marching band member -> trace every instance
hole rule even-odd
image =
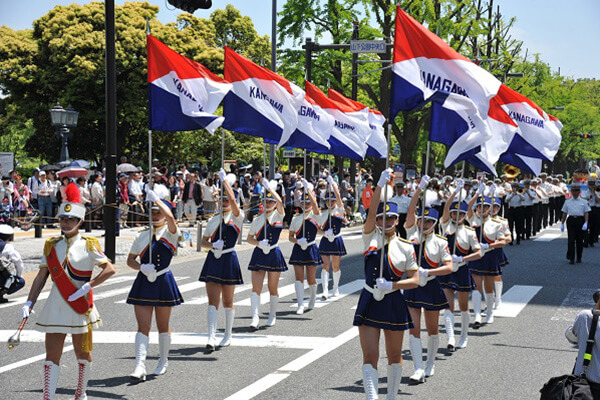
[[[565,201],[562,207],[561,232],[564,232],[565,225],[565,221],[567,222],[568,236],[568,243],[567,258],[570,264],[574,264],[575,256],[577,256],[577,263],[581,263],[584,237],[588,227],[589,213],[591,209],[587,201],[580,197],[580,192],[581,188],[579,183],[571,183],[571,197]]]
[[[320,211],[314,194],[312,188],[305,179],[301,180],[303,187],[306,191],[302,198],[303,213],[295,216],[290,223],[289,234],[289,241],[294,244],[289,263],[294,266],[295,278],[295,289],[298,305],[296,314],[303,314],[305,309],[304,304],[304,272],[306,266],[306,277],[310,290],[310,297],[308,307],[309,310],[314,308],[317,292],[316,267],[322,264],[322,260],[317,246],[315,242],[317,234],[321,225],[320,220]]]
[[[499,260],[500,270],[500,275],[495,276],[494,281],[494,290],[495,294],[494,309],[497,309],[500,305],[502,301],[503,282],[502,279],[502,271],[505,265],[509,263],[503,247],[492,250],[497,254]],[[499,217],[502,201],[499,197],[493,197],[492,212],[492,218],[498,220],[502,227],[502,231],[504,235],[504,245],[512,243],[512,236],[509,227],[508,220],[500,216]]]
[[[408,241],[398,238],[395,234],[395,227],[398,222],[397,204],[389,202],[384,211],[384,202],[380,203],[382,187],[388,184],[392,172],[389,168],[382,173],[372,199],[368,216],[363,227],[365,285],[360,295],[354,318],[353,326],[358,326],[361,347],[363,355],[363,386],[368,400],[378,399],[378,378],[379,342],[382,329],[385,337],[386,352],[388,360],[387,375],[387,383],[388,387],[386,399],[396,399],[402,373],[402,347],[404,331],[413,327],[410,315],[401,290],[416,288],[419,283],[418,267],[416,263],[413,246]],[[380,271],[382,247],[384,252],[383,257],[383,272]],[[385,227],[383,227],[383,216],[385,212]],[[385,244],[383,239],[385,234]]]
[[[429,182],[429,177],[424,175],[410,203],[405,226],[409,239],[413,244],[416,254],[422,254],[419,263],[423,268],[422,275],[427,281],[424,286],[405,291],[406,302],[414,325],[410,330],[409,342],[415,370],[409,381],[415,383],[425,382],[425,378],[434,375],[435,359],[439,346],[439,336],[438,323],[440,310],[450,308],[439,281],[434,277],[451,274],[453,268],[451,256],[449,252],[447,239],[434,234],[439,214],[435,208],[420,208],[417,215],[417,202],[422,191],[426,189]],[[420,336],[421,326],[421,309],[424,309],[425,322],[428,334],[427,359],[425,371],[422,367],[422,344]]]
[[[207,349],[211,350],[216,348],[216,335],[218,316],[218,308],[222,299],[226,319],[224,336],[218,347],[225,347],[230,345],[231,341],[234,318],[233,304],[235,285],[243,284],[240,266],[237,254],[234,249],[241,231],[245,213],[239,207],[229,179],[226,175],[225,170],[221,168],[219,176],[222,187],[221,197],[222,201],[222,209],[208,221],[207,226],[202,238],[202,247],[210,250],[203,266],[199,280],[206,283],[206,290],[209,302],[207,317],[208,321],[208,338]]]
[[[588,181],[589,193],[589,198],[588,203],[591,210],[589,214],[589,235],[588,244],[590,247],[594,247],[594,244],[598,242],[598,237],[600,233],[600,188],[597,184],[597,180],[594,178],[590,178]]]
[[[271,186],[267,179],[263,178],[262,184],[266,191],[265,198],[265,205],[266,211],[253,220],[248,235],[248,243],[255,246],[248,268],[251,272],[252,280],[251,310],[252,314],[251,328],[258,329],[259,323],[259,313],[262,289],[265,277],[267,274],[268,289],[270,293],[270,311],[267,326],[274,326],[276,322],[276,312],[279,301],[278,286],[280,274],[288,270],[287,265],[278,244],[279,238],[283,229],[283,222],[285,215],[284,207],[281,198]]]
[[[477,260],[481,258],[480,245],[474,229],[465,224],[466,215],[468,211],[468,204],[464,201],[458,202],[454,201],[456,194],[462,190],[462,180],[458,180],[456,189],[450,196],[445,206],[441,222],[445,235],[448,240],[449,249],[454,249],[452,254],[453,266],[453,272],[449,275],[438,277],[449,304],[449,309],[445,310],[444,318],[448,341],[448,347],[452,352],[456,348],[466,348],[468,340],[468,330],[470,321],[469,306],[469,295],[475,287],[469,268],[468,262]],[[454,327],[455,293],[457,293],[459,308],[461,312],[461,333],[458,345],[455,344]]]
[[[319,244],[319,251],[323,261],[323,267],[321,273],[321,279],[323,290],[322,298],[326,300],[329,296],[328,286],[330,267],[333,267],[333,297],[339,296],[339,285],[341,274],[340,266],[341,262],[341,257],[347,254],[341,232],[342,225],[345,221],[345,215],[343,205],[337,184],[334,182],[333,178],[330,174],[327,178],[327,182],[332,190],[326,192],[325,202],[327,207],[325,211],[321,213],[321,220],[323,224],[320,230],[324,231],[324,235]]]
[[[65,189],[66,202],[61,204],[57,215],[63,235],[47,239],[40,265],[40,269],[33,283],[27,301],[21,311],[23,318],[29,317],[31,310],[44,286],[48,276],[52,276],[53,284],[50,293],[36,324],[36,329],[45,333],[46,360],[44,364],[44,381],[43,396],[44,400],[54,400],[59,376],[59,367],[66,335],[71,334],[75,353],[78,363],[78,382],[74,398],[78,400],[87,399],[86,392],[92,361],[92,329],[102,326],[100,317],[93,303],[92,289],[104,282],[115,273],[114,267],[103,253],[97,238],[80,236],[79,229],[85,218],[86,208],[81,202],[79,188],[72,182]],[[97,264],[102,270],[96,277],[92,278],[93,269]]]
[[[494,295],[494,277],[500,274],[499,258],[494,253],[486,250],[498,248],[504,246],[504,234],[502,226],[498,220],[490,218],[491,208],[491,200],[488,196],[483,196],[484,188],[480,186],[477,195],[470,199],[467,219],[476,230],[477,236],[480,240],[480,247],[483,251],[483,255],[481,259],[469,262],[469,267],[476,285],[477,290],[472,293],[473,307],[475,316],[474,329],[478,329],[481,325],[481,303],[483,294],[485,289],[485,298],[487,309],[486,323],[491,324],[494,320],[493,315]],[[476,212],[473,212],[473,206],[476,202]]]
[[[180,233],[169,202],[163,200],[152,190],[146,187],[147,199],[151,202],[152,218],[152,229],[147,228],[138,234],[133,243],[127,259],[127,265],[134,270],[139,271],[130,291],[126,303],[134,305],[137,327],[137,331],[135,339],[136,357],[136,367],[130,377],[137,380],[146,380],[145,362],[149,345],[149,334],[152,324],[153,313],[155,314],[159,336],[159,361],[153,375],[161,375],[165,373],[168,365],[168,357],[171,341],[171,334],[169,323],[172,307],[183,303],[183,299],[169,265],[176,253]],[[148,249],[151,237],[152,243],[151,251]]]
[[[514,181],[511,185],[511,190],[505,200],[507,208],[508,206],[507,213],[509,226],[509,230],[512,238],[512,232],[516,232],[516,244],[519,245],[522,238],[524,240],[524,206],[523,208],[524,195],[520,192],[519,183]]]

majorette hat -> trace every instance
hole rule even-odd
[[[387,202],[385,205],[386,209],[385,207],[386,213],[385,211],[386,216],[389,216],[398,217],[399,215],[397,208],[397,204],[394,202]],[[384,212],[383,213],[384,207],[384,203],[382,202],[381,201],[378,207],[376,216],[379,217],[379,216],[383,216]]]
[[[276,200],[272,193],[269,190],[269,193],[268,191],[264,197],[266,201],[269,201],[276,202]]]
[[[325,201],[332,200],[336,200],[336,197],[335,192],[331,191],[327,191],[324,198]]]
[[[310,198],[308,194],[305,194],[302,201],[305,203],[309,203],[310,202]]]
[[[434,208],[425,208],[423,211],[423,208],[419,207],[418,210],[417,214],[417,218],[421,218],[423,217],[426,219],[430,219],[435,221],[439,218],[439,214],[437,210]]]
[[[493,200],[493,205],[497,205],[501,207],[502,205],[502,203],[501,198],[497,197],[494,197]]]
[[[451,206],[450,212],[454,212],[467,213],[468,211],[468,203],[467,203],[463,201],[459,204],[458,202],[453,202]]]
[[[66,188],[65,191],[66,202],[61,204],[58,211],[57,216],[58,218],[63,217],[72,217],[84,220],[86,212],[85,206],[81,203],[81,199],[80,192],[78,186],[74,183],[69,183]]]
[[[492,204],[491,198],[487,196],[481,196],[477,198],[476,205],[486,205],[491,206]]]
[[[171,202],[165,199],[161,199],[160,201],[161,201],[172,211],[173,208]],[[151,207],[152,210],[159,210],[159,208],[156,202],[152,202]]]

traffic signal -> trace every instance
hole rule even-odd
[[[207,9],[211,8],[212,4],[212,0],[167,0],[170,4],[177,8],[187,12],[192,13],[199,9]]]

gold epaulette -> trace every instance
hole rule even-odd
[[[412,245],[413,243],[406,239],[399,237],[398,236],[399,241],[400,241],[404,243]]]
[[[436,235],[437,237],[442,239],[446,241],[448,241],[447,237],[437,234]]]
[[[143,228],[138,231],[138,233],[139,233],[149,230],[149,227],[147,226]]]
[[[83,239],[85,239],[88,251],[92,251],[96,250],[100,252],[102,252],[99,241],[97,237],[94,237],[82,236]]]
[[[56,237],[51,237],[47,239],[44,245],[44,247],[43,252],[46,257],[49,256],[51,249],[63,238],[60,236]]]
[[[465,229],[473,231],[475,231],[475,228],[465,225],[464,224]]]
[[[502,223],[500,222],[502,221],[497,218],[492,218],[492,222],[493,221],[497,223]]]

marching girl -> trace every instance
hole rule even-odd
[[[159,361],[153,375],[161,375],[166,372],[171,341],[171,334],[169,323],[172,307],[183,303],[183,299],[170,268],[170,264],[176,253],[180,233],[169,202],[160,199],[156,192],[146,188],[147,198],[151,204],[153,229],[147,229],[139,233],[133,243],[127,259],[127,264],[130,268],[139,271],[130,291],[126,302],[133,305],[137,324],[137,332],[135,337],[136,359],[135,371],[129,377],[138,380],[146,380],[146,369],[145,362],[149,345],[149,334],[152,324],[153,313],[155,315],[159,334]],[[152,238],[151,252],[147,250]]]
[[[498,197],[493,197],[492,213],[492,217],[501,223],[504,235],[505,246],[512,242],[512,236],[507,219],[499,216],[502,203],[502,199]],[[494,309],[498,308],[502,301],[502,296],[503,286],[502,275],[500,274],[494,278],[494,290],[495,294]],[[501,273],[505,265],[509,263],[503,248],[494,250],[498,255]]]
[[[360,296],[352,325],[358,326],[360,342],[363,355],[363,384],[367,400],[378,399],[378,378],[379,342],[382,329],[385,339],[386,354],[388,359],[387,374],[387,400],[396,399],[402,373],[402,348],[404,331],[414,327],[401,290],[416,288],[419,283],[418,267],[415,260],[414,249],[410,242],[397,237],[395,233],[398,220],[397,203],[388,202],[384,211],[384,203],[380,203],[382,187],[390,181],[392,170],[388,169],[382,173],[370,204],[369,212],[363,228],[365,285]],[[384,252],[383,271],[380,271],[382,247]],[[382,226],[385,213],[385,228]]]
[[[419,264],[424,268],[424,272],[421,276],[421,280],[425,279],[427,282],[424,286],[405,291],[406,300],[414,326],[410,331],[409,342],[415,370],[414,374],[409,379],[414,383],[424,382],[426,377],[434,375],[434,367],[435,359],[439,346],[439,336],[438,323],[440,310],[447,309],[449,305],[439,282],[434,277],[451,274],[453,267],[452,258],[449,252],[447,239],[434,233],[438,218],[438,211],[433,208],[419,208],[417,216],[417,203],[421,192],[426,189],[429,179],[428,175],[424,175],[409,205],[405,227],[407,231],[408,238],[414,245],[416,254],[422,254]],[[422,344],[420,336],[421,312],[422,308],[424,310],[425,322],[428,334],[427,361],[425,369],[422,368]]]
[[[321,240],[319,246],[319,251],[323,261],[323,268],[321,272],[321,279],[323,290],[322,298],[326,300],[329,296],[328,284],[330,268],[333,267],[333,297],[339,296],[339,285],[341,274],[340,266],[341,262],[341,257],[347,254],[341,234],[341,229],[345,219],[345,213],[338,187],[330,174],[326,179],[333,191],[327,191],[325,201],[327,208],[321,215],[321,219],[323,222],[322,230],[324,231],[324,236]]]
[[[447,349],[454,351],[455,347],[463,348],[467,346],[470,319],[469,308],[469,294],[475,287],[469,268],[465,263],[481,259],[480,245],[475,230],[465,224],[466,215],[468,210],[468,204],[462,200],[460,204],[453,199],[462,190],[463,180],[458,180],[456,189],[449,197],[444,207],[444,211],[441,222],[443,229],[448,240],[448,245],[452,255],[453,267],[453,272],[449,275],[438,277],[440,284],[443,289],[450,307],[444,311],[444,318],[448,341]],[[457,294],[459,307],[461,314],[461,333],[458,345],[455,344],[454,327],[455,293]]]
[[[29,317],[31,310],[44,286],[48,276],[52,276],[53,284],[50,293],[36,324],[36,329],[46,333],[45,337],[46,359],[44,363],[44,377],[43,400],[54,400],[59,376],[59,367],[66,335],[71,334],[75,353],[78,363],[78,373],[77,388],[74,396],[75,400],[87,400],[86,392],[92,361],[92,329],[102,326],[100,317],[93,303],[92,289],[104,282],[115,273],[114,267],[103,253],[96,237],[84,237],[79,234],[79,228],[85,219],[86,207],[81,203],[79,189],[73,182],[64,189],[65,195],[57,215],[62,232],[62,236],[47,239],[40,265],[40,269],[34,281],[26,303],[21,310],[23,319]],[[96,277],[92,278],[93,266],[99,266],[102,270]]]
[[[307,309],[313,309],[315,304],[317,291],[316,271],[316,267],[322,263],[318,248],[315,242],[317,234],[321,225],[320,221],[320,211],[314,194],[306,179],[302,179],[302,184],[305,191],[302,200],[303,213],[294,216],[290,224],[289,233],[289,241],[294,244],[289,263],[294,266],[295,278],[295,290],[298,304],[296,314],[303,314],[305,309],[304,304],[304,272],[306,266],[306,278],[309,285],[310,293],[309,303]]]
[[[491,199],[483,195],[485,189],[485,185],[481,184],[476,195],[470,200],[467,218],[471,226],[476,229],[477,237],[480,238],[480,247],[482,251],[482,259],[469,262],[469,269],[470,269],[477,288],[472,294],[473,307],[475,316],[474,329],[478,329],[481,325],[481,310],[482,294],[485,290],[485,299],[487,307],[486,323],[491,324],[494,320],[493,312],[494,300],[494,280],[496,276],[500,275],[500,268],[498,256],[487,249],[502,248],[505,244],[504,235],[501,223],[497,220],[490,217],[491,211]],[[473,205],[476,204],[476,212],[473,212]],[[481,227],[483,224],[483,232]]]
[[[248,243],[255,246],[248,268],[251,272],[252,278],[252,288],[251,303],[252,317],[251,328],[258,329],[259,322],[259,311],[261,298],[260,296],[266,274],[270,294],[270,311],[267,326],[274,326],[276,322],[276,313],[279,300],[278,285],[281,272],[289,270],[278,244],[278,240],[283,229],[283,222],[285,215],[284,208],[281,198],[270,185],[268,180],[263,178],[262,184],[266,191],[266,212],[253,220],[248,235]]]
[[[221,168],[219,175],[223,190],[221,194],[222,202],[222,208],[219,213],[210,218],[202,238],[202,247],[210,250],[205,261],[199,280],[206,283],[206,290],[209,302],[207,320],[208,318],[208,338],[207,349],[214,349],[216,345],[216,335],[218,316],[218,308],[222,298],[226,321],[224,336],[218,347],[228,347],[231,342],[234,314],[233,304],[235,285],[243,284],[240,266],[237,254],[234,249],[241,231],[242,224],[244,219],[244,213],[238,205],[235,195],[225,171]]]

